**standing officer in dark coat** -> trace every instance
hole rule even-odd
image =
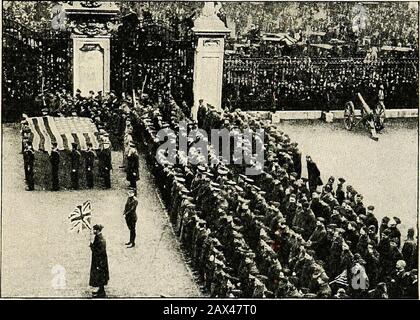
[[[87,186],[90,189],[92,189],[94,184],[93,179],[93,171],[94,163],[96,155],[95,151],[92,148],[92,143],[88,142],[87,145],[88,148],[86,152],[85,165],[85,172],[86,176]]]
[[[52,142],[52,148],[50,156],[50,159],[52,171],[52,190],[54,191],[58,191],[59,189],[59,173],[58,175],[59,170],[60,156],[58,151],[57,144],[56,142]]]
[[[136,230],[136,226],[137,218],[136,209],[138,204],[138,200],[135,196],[135,191],[134,189],[130,189],[128,196],[127,202],[126,202],[123,215],[124,215],[126,222],[130,232],[130,239],[128,243],[125,244],[128,245],[128,248],[131,248],[135,246]]]
[[[32,143],[28,142],[25,147],[24,152],[24,161],[25,177],[27,184],[26,190],[29,191],[33,191],[34,189],[34,162],[35,158],[33,149],[32,148]]]
[[[110,172],[112,169],[112,163],[110,146],[109,142],[105,141],[102,145],[102,149],[99,154],[99,167],[100,175],[103,177],[104,181],[104,185],[106,189],[112,188],[111,187],[111,181]]]
[[[311,192],[317,191],[316,190],[318,185],[323,185],[322,181],[320,177],[320,172],[315,162],[313,162],[313,161],[309,155],[306,156],[307,166],[308,176],[309,188]]]
[[[139,158],[137,150],[135,149],[135,145],[134,143],[130,143],[130,147],[127,158],[127,166],[126,170],[127,174],[127,177],[126,177],[130,184],[130,188],[137,189],[137,180],[139,180]]]
[[[77,143],[72,143],[71,162],[71,175],[72,189],[77,190],[79,189],[79,175],[80,161],[81,155],[79,151],[78,152],[78,147]]]
[[[98,291],[93,293],[94,297],[106,297],[104,286],[108,284],[109,276],[108,260],[107,256],[106,247],[106,242],[102,234],[103,225],[94,225],[92,229],[93,229],[93,241],[91,241],[90,246],[92,253],[90,276],[89,285],[93,287],[99,287]]]

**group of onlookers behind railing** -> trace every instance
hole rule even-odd
[[[362,93],[368,103],[376,103],[377,93],[380,86],[384,86],[386,108],[417,108],[418,102],[418,59],[392,60],[378,60],[368,63],[362,59],[322,59],[312,60],[308,58],[256,59],[229,57],[225,61],[224,76],[223,99],[226,105],[233,109],[237,107],[248,110],[268,110],[272,111],[285,110],[315,110],[342,109],[345,103],[353,98],[356,92]]]

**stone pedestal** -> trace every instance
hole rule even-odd
[[[91,89],[96,93],[99,91],[105,92],[110,90],[110,34],[117,26],[111,21],[118,14],[118,9],[114,3],[110,2],[78,1],[64,6],[70,30],[71,29],[73,41],[73,91],[80,89],[82,96],[87,96]]]
[[[89,90],[93,90],[95,93],[99,91],[105,92],[110,90],[110,38],[85,38],[73,37],[73,87],[74,91],[80,88],[82,95],[88,95]]]
[[[201,15],[195,20],[193,30],[196,36],[197,40],[194,63],[193,91],[194,99],[194,104],[192,110],[192,115],[193,119],[197,120],[197,115],[199,100],[204,100],[204,103],[212,105],[218,109],[221,109],[223,76],[224,48],[224,44],[225,36],[230,32],[216,14],[213,2],[205,2]]]

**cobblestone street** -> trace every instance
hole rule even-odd
[[[69,233],[68,216],[75,206],[89,199],[92,201],[92,224],[99,223],[104,225],[103,233],[106,240],[110,272],[110,279],[107,289],[109,297],[197,297],[201,294],[185,261],[154,187],[153,180],[142,157],[140,158],[139,205],[137,210],[138,216],[136,248],[126,250],[124,243],[128,241],[129,232],[122,215],[126,197],[126,183],[124,171],[118,168],[121,163],[121,153],[113,152],[114,169],[112,178],[113,186],[110,190],[44,192],[40,191],[30,192],[25,191],[22,155],[18,153],[20,149],[20,137],[18,129],[9,125],[3,125],[2,170],[2,268],[2,297],[91,297],[91,289],[88,285],[89,279],[91,252],[89,246],[89,236],[87,232],[83,234]],[[55,289],[52,284],[55,276],[53,268],[58,265],[65,268],[66,285],[64,289]]]

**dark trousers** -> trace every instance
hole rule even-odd
[[[129,180],[130,186],[131,188],[136,189],[137,189],[137,181],[135,177],[133,176],[131,176]]]
[[[29,190],[34,190],[34,174],[33,170],[28,170],[26,173],[26,179],[27,185]]]
[[[76,169],[76,171],[73,171],[72,169],[71,176],[72,189],[77,190],[79,189],[79,173]]]
[[[93,181],[93,174],[92,170],[87,170],[86,168],[86,177],[87,187],[91,189],[91,187],[92,189],[94,184]]]
[[[59,181],[58,168],[56,169],[53,168],[52,173],[52,190],[55,191],[59,190]]]
[[[104,187],[107,189],[111,188],[111,180],[110,171],[103,171],[103,174],[102,174],[104,181]]]
[[[135,244],[136,234],[136,222],[128,222],[127,220],[127,225],[129,229],[130,234],[130,238],[129,242],[132,244]]]
[[[28,174],[29,170],[27,168],[26,163],[24,168],[25,176],[25,180],[28,180]]]

